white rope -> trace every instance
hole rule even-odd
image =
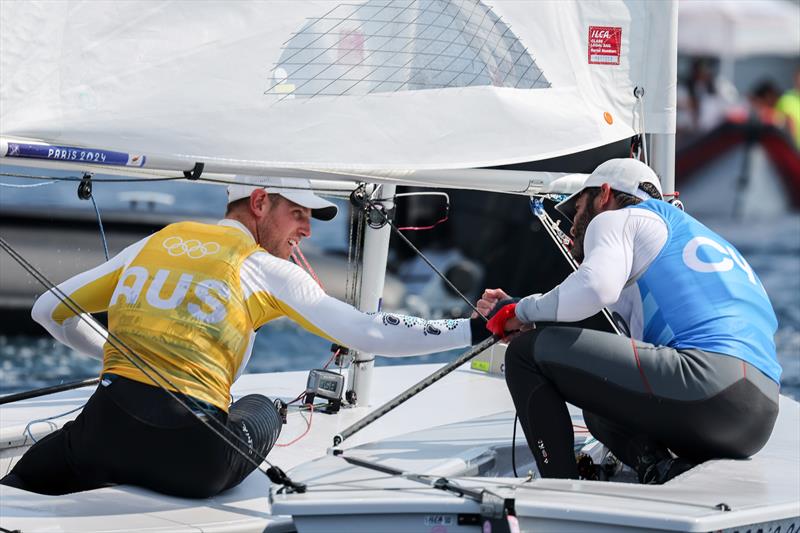
[[[643,89],[639,92],[637,92],[636,96],[639,102],[640,111],[639,116],[640,122],[641,144],[644,157],[644,161],[643,162],[649,166],[649,157],[647,147],[647,141],[645,125],[645,116],[644,93]]]
[[[23,433],[28,435],[35,444],[39,441],[33,436],[31,429],[30,429],[32,425],[37,423],[46,422],[66,416],[75,412],[82,409],[86,405],[83,404],[66,412],[48,417],[44,418],[31,420],[26,426]],[[57,429],[56,423],[50,422],[49,424],[52,429],[53,430]]]
[[[15,188],[31,188],[44,186],[52,184],[58,182],[54,180],[55,181],[50,181],[41,183],[27,184],[18,184],[0,183],[0,186],[4,187]]]

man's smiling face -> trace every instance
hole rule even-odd
[[[302,239],[311,236],[311,209],[299,205],[277,194],[272,194],[267,196],[266,200],[269,204],[262,217],[256,222],[257,226],[256,238],[261,246],[271,254],[282,259],[288,259],[294,245],[298,245]]]

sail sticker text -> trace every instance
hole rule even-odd
[[[620,65],[621,50],[622,32],[622,27],[590,26],[588,34],[588,64]]]
[[[42,144],[30,144],[9,142],[6,157],[13,157],[87,163],[120,166],[143,167],[147,156],[105,150]]]

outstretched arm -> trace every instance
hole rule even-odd
[[[388,313],[364,313],[326,294],[309,275],[297,266],[264,253],[255,253],[243,264],[241,273],[242,283],[255,328],[277,316],[287,316],[306,329],[335,343],[365,352],[389,356],[403,356],[424,354],[466,346],[470,344],[469,319],[428,321],[420,318]]]

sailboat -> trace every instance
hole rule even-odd
[[[374,210],[389,214],[397,185],[483,190],[543,198],[571,193],[581,187],[582,175],[489,168],[558,157],[634,138],[669,192],[673,190],[677,8],[675,2],[621,1],[544,2],[459,0],[369,0],[357,2],[0,2],[0,163],[77,170],[90,182],[92,172],[230,182],[236,174],[310,177],[317,188],[359,198]],[[487,343],[466,352],[453,364],[373,368],[374,354],[355,353],[349,365],[344,403],[339,409],[290,410],[279,444],[268,457],[306,491],[273,484],[257,470],[240,485],[208,500],[184,500],[125,485],[53,497],[0,486],[0,528],[13,531],[348,531],[650,531],[657,530],[796,531],[800,523],[800,464],[796,457],[800,405],[782,396],[778,423],[769,444],[749,461],[709,461],[659,487],[626,482],[623,470],[613,472],[612,481],[538,479],[527,444],[516,434],[513,407],[502,377],[502,345]],[[1,468],[4,473],[31,444],[75,415],[53,417],[81,407],[93,390],[85,387],[0,406]],[[365,225],[361,286],[354,304],[367,313],[379,310],[391,224]],[[233,388],[235,398],[253,391],[288,400],[309,387],[306,371],[242,375]],[[582,430],[581,412],[572,409],[577,451],[600,462],[607,458],[602,446]],[[535,205],[557,242],[561,230]],[[459,366],[485,348],[474,364]]]

